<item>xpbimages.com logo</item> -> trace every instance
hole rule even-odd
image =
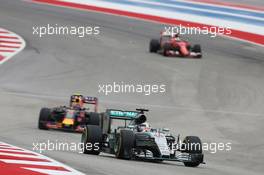
[[[38,151],[36,152],[42,153],[46,151],[69,151],[74,152],[83,153],[85,147],[86,150],[94,150],[96,151],[100,149],[100,143],[89,143],[83,144],[85,143],[66,142],[62,142],[58,141],[59,140],[53,141],[48,140],[45,142],[33,142],[32,147],[33,145],[33,151]]]
[[[207,26],[197,27],[192,27],[188,25],[186,26],[182,26],[181,24],[178,26],[165,26],[164,29],[165,34],[173,36],[176,34],[185,35],[208,35],[212,38],[214,38],[218,36],[219,35],[228,35],[232,34],[232,30],[230,28],[226,27]]]
[[[32,29],[33,30],[32,34],[38,36],[38,37],[42,37],[50,35],[72,35],[81,38],[91,35],[99,35],[100,33],[100,27],[98,26],[60,26],[57,24],[53,25],[49,24],[41,26],[33,26]]]
[[[134,84],[122,82],[112,82],[114,83],[100,84],[98,86],[98,92],[107,95],[111,94],[130,93],[139,93],[148,96],[154,94],[162,93],[162,94],[166,92],[166,85],[164,84],[150,84],[146,83],[138,84]]]
[[[89,151],[92,150],[96,151],[100,150],[100,144],[99,142],[95,143],[89,143],[83,144],[85,143],[66,142],[62,142],[58,141],[59,140],[53,141],[48,140],[45,142],[34,142],[32,146],[33,146],[33,151],[36,151],[40,153],[43,153],[47,151],[66,151],[82,153],[84,152],[84,148]],[[168,149],[169,147],[171,151],[181,151],[190,150],[194,151],[198,150],[202,150],[212,154],[223,152],[228,152],[232,150],[232,143],[228,142],[227,143],[221,142],[218,143],[214,142],[204,142],[200,144],[201,143],[185,143],[180,140],[179,143],[173,143],[168,145]]]

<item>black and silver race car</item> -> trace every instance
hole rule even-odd
[[[175,137],[171,134],[170,134],[168,129],[155,129],[150,127],[146,122],[146,117],[144,113],[149,110],[142,109],[138,109],[135,111],[126,111],[111,109],[107,109],[105,113],[103,113],[99,116],[100,124],[98,125],[87,125],[82,135],[83,154],[90,154],[99,155],[101,151],[105,153],[114,154],[117,158],[128,159],[139,159],[157,161],[159,162],[164,160],[169,161],[176,161],[183,162],[185,166],[192,167],[196,167],[202,163],[204,163],[204,157],[200,138],[196,136],[187,136],[181,143],[179,136]]]

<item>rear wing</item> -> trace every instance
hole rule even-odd
[[[106,109],[106,112],[102,113],[102,130],[104,134],[111,133],[111,125],[112,119],[124,120],[125,122],[125,128],[127,124],[127,120],[128,120],[134,124],[140,124],[145,122],[146,121],[146,117],[143,113],[149,111],[145,109],[137,109],[137,111],[126,111],[115,109]]]
[[[75,100],[76,100],[80,101],[81,99],[81,103],[90,104],[94,105],[94,112],[98,112],[98,98],[96,97],[87,96],[79,95],[72,95],[70,98],[70,107],[71,107],[73,102],[75,102]]]
[[[112,119],[123,120],[125,121],[125,125],[126,125],[126,121],[131,121],[135,119],[139,114],[139,112],[137,111],[125,111],[117,109],[106,109],[102,116],[102,131],[104,134],[108,134],[111,133],[111,129],[112,125],[111,126],[112,120]]]
[[[96,97],[87,96],[83,98],[83,103],[89,104],[93,104],[94,106],[94,112],[98,112],[98,98]]]
[[[107,115],[112,119],[130,120],[132,120],[136,119],[139,114],[139,112],[137,111],[125,111],[114,109],[107,109],[106,112]]]
[[[85,97],[84,98],[84,103],[91,104],[97,104],[98,102],[98,98],[97,97],[93,97],[87,96]]]

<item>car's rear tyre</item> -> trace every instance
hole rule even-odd
[[[149,52],[154,53],[155,53],[160,49],[160,45],[159,40],[155,39],[152,39],[150,42],[149,48]]]
[[[83,152],[84,154],[88,154],[99,155],[101,150],[102,136],[102,131],[100,127],[95,125],[87,125],[85,128],[85,129],[82,134],[81,141],[81,142],[83,145]]]
[[[95,125],[99,126],[100,124],[101,118],[99,113],[92,112],[88,112],[90,113],[87,113],[86,118],[87,118],[86,123],[86,125]]]
[[[185,144],[185,150],[181,151],[183,152],[191,154],[202,154],[202,143],[199,137],[195,136],[186,136],[184,140],[183,139],[183,144]],[[195,167],[200,166],[198,165],[202,162],[199,160],[191,162],[184,162],[184,165],[188,167]]]
[[[49,120],[51,115],[51,110],[48,108],[42,108],[40,111],[38,123],[38,128],[43,130],[47,130],[48,128],[46,125],[46,124]]]
[[[168,52],[171,50],[171,45],[169,43],[165,43],[163,47],[163,56],[169,56]]]
[[[202,58],[202,53],[201,46],[197,44],[193,46],[192,51],[195,53],[199,53],[199,55],[195,57],[198,58]]]
[[[117,140],[116,147],[116,152],[115,154],[117,158],[124,159],[131,159],[133,155],[132,150],[134,148],[135,142],[135,136],[133,132],[134,131],[128,130],[121,130],[120,133],[120,135]]]

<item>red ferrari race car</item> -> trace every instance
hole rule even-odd
[[[45,130],[50,129],[57,129],[69,131],[82,132],[84,128],[87,124],[92,125],[99,125],[99,121],[97,116],[99,116],[98,109],[98,99],[95,97],[84,97],[83,95],[75,94],[76,95],[72,95],[70,99],[70,103],[69,107],[65,106],[61,106],[52,108],[42,108],[40,111],[38,124],[38,128],[41,129]],[[92,111],[88,108],[88,105],[92,105],[93,109],[93,111]]]
[[[149,51],[152,53],[159,53],[165,56],[175,56],[182,57],[197,58],[201,58],[202,56],[201,46],[197,44],[197,45],[190,46],[192,45],[190,43],[186,41],[181,39],[179,36],[179,34],[177,34],[173,36],[170,34],[165,33],[167,32],[161,32],[160,39],[152,39],[150,42],[149,47]]]

